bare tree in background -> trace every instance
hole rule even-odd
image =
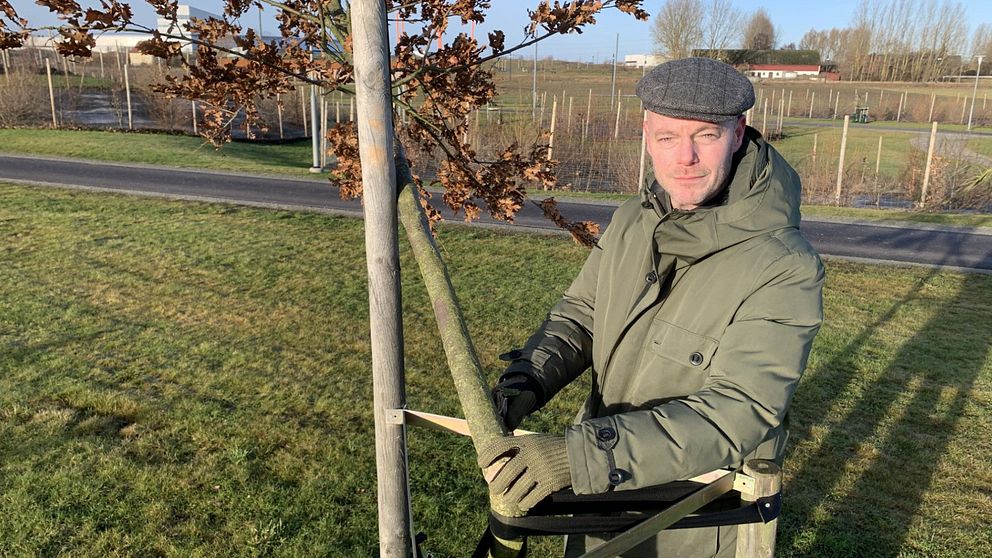
[[[692,50],[699,47],[702,43],[704,34],[703,25],[705,12],[702,0],[668,0],[656,17],[652,31],[655,42],[660,52],[672,58],[683,58],[691,55]]]
[[[734,8],[730,0],[711,0],[706,7],[705,20],[703,24],[703,46],[712,52],[726,50],[738,44],[742,36],[743,30],[744,16],[742,12]]]
[[[744,48],[754,50],[770,50],[774,48],[776,43],[776,35],[773,23],[764,8],[759,8],[750,18],[745,25],[744,30]]]
[[[814,50],[819,52],[821,62],[830,61],[837,61],[843,48],[844,43],[849,33],[848,29],[842,29],[832,28],[828,30],[819,31],[812,29],[803,35],[798,47],[801,50]]]
[[[988,61],[992,61],[992,24],[984,23],[977,26],[972,37],[970,51],[973,55],[982,56]]]
[[[660,52],[674,58],[690,56],[693,50],[699,48],[706,49],[712,53],[728,49],[738,44],[742,35],[743,14],[732,6],[731,0],[668,0],[655,20],[653,31],[654,39]]]

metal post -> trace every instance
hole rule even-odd
[[[978,62],[976,73],[972,99],[971,106],[968,119],[967,130],[970,131],[972,127],[972,120],[974,109],[975,102],[975,98],[977,95],[977,88],[980,75],[981,65],[984,56],[982,55],[977,56]]]
[[[619,43],[619,32],[616,36],[615,50],[613,58],[613,74],[611,86],[611,109],[613,108],[615,100],[614,94],[616,90],[617,66],[617,62]]]

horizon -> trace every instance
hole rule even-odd
[[[611,63],[615,52],[619,61],[623,61],[626,55],[653,54],[657,51],[650,32],[654,21],[664,2],[645,2],[644,7],[652,17],[646,21],[639,21],[612,8],[597,17],[597,24],[585,28],[582,33],[551,37],[514,54],[512,58],[532,59],[536,55],[539,60],[551,56],[556,60],[598,63]],[[848,27],[860,0],[837,0],[831,3],[810,3],[797,10],[794,2],[787,0],[731,0],[735,8],[749,14],[760,8],[764,8],[775,26],[778,48],[791,43],[798,45],[803,35],[812,29],[823,30]],[[500,0],[500,9],[489,9],[486,22],[477,26],[475,32],[481,43],[488,32],[499,29],[505,32],[507,45],[517,44],[523,36],[523,29],[527,23],[527,9],[538,5],[538,0]],[[964,7],[969,22],[968,43],[978,24],[992,23],[992,2],[973,0],[959,3]],[[56,25],[58,21],[47,9],[37,5],[15,0],[11,3],[20,15],[36,26]],[[156,16],[152,8],[144,2],[131,2],[136,21],[154,28]],[[187,4],[212,13],[220,13],[223,2],[219,0],[206,0]],[[262,9],[262,31],[275,29],[274,11]],[[258,27],[258,11],[252,10],[246,17],[246,25]],[[469,33],[471,27],[455,21],[450,28],[455,31]],[[395,40],[395,25],[390,25],[390,40]],[[968,59],[972,53],[955,53]],[[81,2],[84,6],[95,2]]]

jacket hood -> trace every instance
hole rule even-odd
[[[711,204],[691,211],[672,210],[669,197],[654,180],[642,186],[640,194],[643,202],[649,202],[662,216],[661,221],[644,219],[645,226],[653,227],[654,231],[645,231],[654,236],[657,250],[661,253],[671,255],[685,264],[691,264],[714,253],[759,235],[779,229],[799,227],[801,190],[800,179],[795,171],[774,148],[765,141],[757,130],[747,126],[742,145],[733,157],[730,182]]]

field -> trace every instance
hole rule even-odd
[[[376,534],[366,287],[361,221],[327,216],[0,185],[0,285],[0,555],[147,556],[375,556]],[[992,471],[986,466],[992,425],[992,277],[829,261],[825,301],[827,317],[793,407],[791,448],[786,463],[785,509],[779,533],[778,556],[980,556],[992,554]],[[577,271],[586,252],[563,239],[493,232],[448,225],[441,230],[441,241],[484,367],[493,379],[501,369],[495,355],[521,342]],[[464,557],[484,525],[485,491],[465,440],[414,429],[409,439],[414,518],[428,537],[427,549],[442,557]],[[448,414],[459,412],[422,285],[405,244],[401,251],[408,396],[411,408]],[[558,431],[569,421],[586,387],[575,386],[525,425],[536,430]],[[558,541],[538,542],[534,556],[555,556]]]

